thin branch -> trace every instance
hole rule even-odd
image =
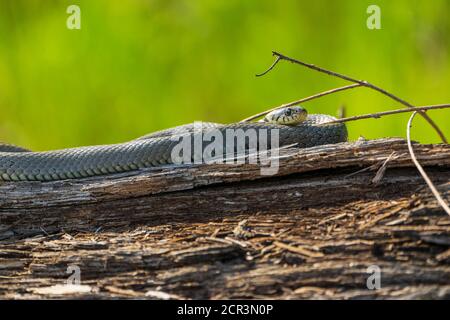
[[[310,64],[288,57],[280,53],[273,51],[273,55],[277,57],[275,63],[267,70],[262,74],[265,74],[272,70],[279,61],[284,60],[288,61],[292,63],[301,65],[310,69],[332,76],[343,79],[347,81],[359,84],[362,86],[367,87],[379,92],[404,105],[409,108],[413,108],[415,106],[408,102],[383,89],[368,82],[363,80],[358,80],[348,76],[335,72]],[[444,134],[431,118],[423,111],[419,111],[419,114],[424,118],[425,118],[438,134],[443,142],[447,144],[447,140]]]
[[[364,86],[366,86],[367,82],[362,80],[358,80],[345,75],[322,68],[315,65],[303,62],[286,56],[280,53],[273,51],[273,56],[277,56],[277,60],[285,60],[295,64],[299,64],[310,69],[332,76],[340,78],[350,82],[358,83]]]
[[[417,111],[415,111],[411,116],[408,122],[407,127],[407,140],[409,152],[412,160],[415,165],[425,181],[435,197],[440,205],[446,212],[450,217],[450,209],[449,207],[442,198],[440,194],[418,161],[414,153],[412,146],[410,135],[410,129],[414,118],[417,113]]]
[[[281,57],[277,57],[277,58],[267,70],[259,74],[256,74],[256,77],[260,77],[263,76],[272,70],[277,64],[281,59]]]
[[[430,110],[450,108],[450,104],[440,104],[442,105],[423,106],[410,108],[408,109],[399,109],[381,112],[361,115],[344,118],[338,119],[328,122],[325,123],[327,124],[338,123],[342,123],[352,121],[372,118],[377,119],[387,115],[397,114],[404,113]]]
[[[263,112],[257,114],[247,118],[239,122],[248,122],[255,119],[265,115],[275,110],[282,108],[300,104],[301,103],[322,97],[327,95],[346,90],[362,86],[359,84],[351,84],[353,85],[349,85],[333,89],[316,94],[315,95],[304,98],[285,104],[279,106]]]

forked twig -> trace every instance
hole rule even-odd
[[[278,109],[295,105],[308,101],[310,101],[321,97],[341,91],[342,91],[362,86],[359,84],[351,84],[353,85],[349,85],[333,89],[316,94],[315,95],[304,98],[288,103],[282,105],[263,112],[257,114],[247,118],[239,122],[247,122],[255,119],[265,115],[273,111]]]
[[[358,80],[354,78],[332,71],[310,64],[288,57],[280,53],[273,51],[273,55],[277,57],[274,63],[264,72],[258,76],[264,75],[271,71],[275,67],[279,61],[284,60],[288,61],[292,63],[300,65],[319,72],[345,80],[351,82],[356,83],[362,86],[370,88],[383,94],[400,103],[409,108],[414,108],[414,106],[408,102],[383,89],[368,82],[363,80]],[[447,139],[440,129],[430,117],[423,111],[418,111],[421,116],[425,118],[438,134],[443,142],[447,144]]]
[[[410,135],[410,129],[414,118],[417,113],[417,111],[415,111],[411,116],[408,122],[407,127],[407,142],[410,155],[413,162],[422,176],[425,181],[435,197],[440,205],[446,212],[449,216],[450,214],[450,209],[449,207],[442,198],[440,194],[426,173],[423,168],[418,161],[414,153],[412,146]]]

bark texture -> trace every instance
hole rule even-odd
[[[278,173],[271,176],[261,175],[261,166],[254,164],[223,164],[168,167],[109,177],[44,183],[38,182],[0,183],[0,298],[147,298],[151,299],[210,298],[450,298],[450,219],[438,205],[412,163],[404,139],[382,139],[300,149],[292,148],[281,150]],[[450,145],[414,145],[416,155],[446,200],[450,200]],[[375,264],[381,272],[381,289],[372,290],[367,289],[367,281],[375,269],[367,269]],[[66,285],[67,279],[79,267],[81,285]]]

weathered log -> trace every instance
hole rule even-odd
[[[279,170],[274,176],[261,175],[260,166],[255,164],[225,164],[181,166],[144,170],[128,175],[57,182],[36,182],[4,183],[0,185],[0,296],[8,298],[64,297],[109,298],[113,297],[186,298],[450,298],[450,219],[435,201],[410,159],[405,141],[401,139],[383,139],[302,149],[290,148],[282,151]],[[415,150],[417,157],[447,201],[450,197],[450,145],[416,145]],[[367,290],[367,267],[377,265],[381,271],[381,289]],[[82,286],[66,289],[67,269],[71,265],[80,266]]]

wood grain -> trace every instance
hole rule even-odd
[[[278,173],[273,176],[262,176],[259,165],[242,164],[238,165],[221,164],[171,167],[140,171],[130,175],[116,175],[112,177],[43,183],[39,182],[6,183],[0,184],[0,297],[5,298],[145,298],[151,299],[210,298],[450,298],[450,220],[433,198],[411,161],[405,140],[400,139],[382,139],[301,149],[291,148],[283,150]],[[416,144],[414,148],[418,159],[447,201],[450,197],[450,145],[424,145]],[[64,291],[54,285],[64,285],[68,275],[66,271],[69,265],[80,266],[82,286]],[[367,267],[374,264],[380,267],[382,288],[378,290],[367,290]]]

